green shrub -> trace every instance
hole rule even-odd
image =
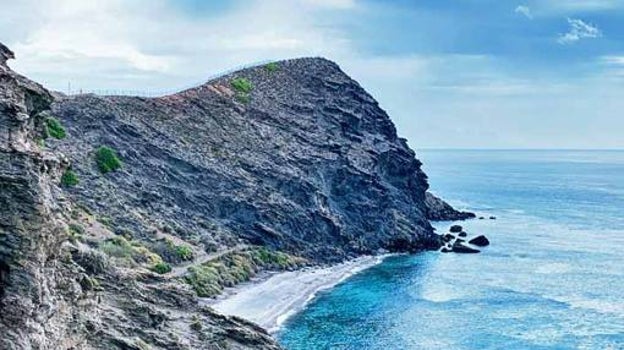
[[[35,141],[37,145],[41,148],[44,148],[45,146],[45,140],[42,138],[37,138]]]
[[[85,233],[85,230],[83,226],[79,224],[73,223],[68,224],[70,232],[74,235],[81,235]]]
[[[248,79],[244,78],[240,77],[242,78],[236,78],[231,81],[231,84],[234,89],[238,92],[246,94],[250,93],[253,89],[253,85]]]
[[[96,218],[98,219],[96,220],[109,228],[113,228],[114,226],[114,220],[111,218],[104,216]]]
[[[192,260],[194,256],[194,254],[192,250],[189,246],[183,245],[177,245],[179,246],[175,246],[175,252],[176,254],[181,260],[186,261]]]
[[[67,187],[72,187],[78,184],[79,180],[75,172],[74,173],[71,169],[67,169],[63,174],[61,178],[61,182],[62,186]]]
[[[245,104],[248,104],[251,100],[250,96],[248,94],[239,92],[239,93],[236,94],[236,98],[238,102]]]
[[[47,133],[48,135],[57,139],[63,139],[66,137],[66,133],[65,129],[57,119],[52,117],[50,117],[46,119],[46,123]]]
[[[221,281],[218,270],[213,266],[200,265],[202,266],[196,266],[189,268],[189,272],[186,278],[187,283],[191,285],[199,297],[210,297],[218,295],[222,290]]]
[[[171,267],[168,263],[164,262],[161,261],[152,266],[153,267],[151,269],[155,272],[161,274],[163,274],[171,272],[172,268]]]
[[[96,160],[99,168],[102,173],[107,173],[122,168],[122,163],[117,156],[115,150],[106,146],[102,146],[98,148],[96,155]]]
[[[276,62],[271,62],[267,64],[266,64],[264,68],[270,73],[275,72],[280,68]]]
[[[203,327],[201,321],[201,320],[197,315],[193,315],[191,321],[190,328],[195,331],[197,332],[201,332]]]
[[[127,258],[132,259],[134,250],[131,244],[124,238],[120,236],[118,236],[111,239],[105,241],[100,244],[100,249],[108,255],[119,258]]]

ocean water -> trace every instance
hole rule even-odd
[[[455,205],[486,216],[494,215],[498,220],[473,220],[461,223],[469,234],[486,234],[493,244],[476,255],[443,254],[432,252],[387,258],[383,263],[354,276],[330,290],[322,292],[301,312],[288,320],[276,336],[286,349],[570,349],[624,349],[624,151],[448,151],[417,151],[430,178],[431,189]],[[450,222],[435,224],[439,233],[447,232]]]

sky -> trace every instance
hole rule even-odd
[[[624,149],[624,25],[624,0],[394,0],[247,0],[243,1],[157,0],[0,0],[0,41],[15,51],[17,59],[10,62],[11,68],[55,90],[139,92],[143,94],[168,93],[198,85],[219,74],[245,65],[273,60],[307,56],[323,56],[336,62],[374,96],[396,124],[400,136],[407,138],[412,148],[529,148]]]

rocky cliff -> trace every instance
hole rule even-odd
[[[220,316],[201,301],[264,270],[296,268],[303,265],[329,263],[382,250],[412,252],[440,247],[440,237],[434,233],[428,219],[442,220],[459,212],[427,197],[427,178],[413,152],[397,134],[392,122],[376,101],[332,62],[319,58],[295,59],[247,69],[216,79],[194,89],[158,98],[89,95],[52,97],[44,88],[12,72],[5,63],[13,54],[0,44],[0,207],[0,320],[2,349],[212,349],[279,348],[265,331],[243,320]]]

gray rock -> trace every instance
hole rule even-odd
[[[427,209],[427,216],[430,220],[435,221],[453,221],[470,219],[476,217],[474,213],[468,212],[459,211],[455,209],[447,203],[429,192],[426,193],[425,201]]]
[[[462,226],[458,225],[452,225],[449,230],[452,233],[458,233],[462,232],[463,228]]]
[[[475,245],[475,246],[484,247],[489,245],[490,243],[487,237],[483,235],[480,235],[476,237],[469,240],[469,243]]]
[[[470,254],[479,253],[480,251],[478,250],[465,245],[461,242],[458,242],[459,240],[453,244],[452,251],[456,253],[466,254]]]

